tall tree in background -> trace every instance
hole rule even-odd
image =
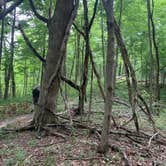
[[[110,120],[112,111],[113,99],[114,77],[114,66],[115,68],[114,61],[114,13],[113,8],[114,0],[104,0],[102,1],[106,12],[107,22],[107,28],[108,32],[107,37],[107,48],[106,67],[106,72],[105,77],[106,83],[105,88],[106,92],[105,107],[104,119],[102,132],[101,141],[99,148],[99,152],[104,153],[108,150],[108,140],[109,132]]]
[[[11,60],[10,64],[11,68],[10,71],[11,69],[10,73],[11,71],[11,80],[12,92],[12,96],[15,97],[16,95],[16,88],[15,81],[14,66],[14,37],[15,29],[16,15],[16,7],[15,10],[13,12],[13,19],[12,23],[11,38],[11,49],[10,47],[11,53]]]
[[[155,58],[156,62],[155,69],[155,98],[158,103],[160,99],[160,81],[159,83],[160,79],[160,65],[159,56],[159,52],[158,45],[156,39],[156,30],[153,18],[154,10],[154,0],[152,0],[152,6],[151,19],[152,31],[152,35],[153,43],[155,51]]]
[[[2,86],[1,73],[1,65],[2,61],[1,63],[2,59],[2,52],[3,46],[4,32],[4,28],[5,24],[4,26],[5,22],[5,18],[4,17],[1,21],[1,28],[0,43],[0,97],[1,99],[3,95],[2,92],[3,94],[2,90]],[[6,5],[1,4],[2,6],[0,7],[4,8],[5,11]]]
[[[153,100],[154,90],[154,79],[153,81],[154,75],[154,61],[153,52],[152,43],[151,28],[151,13],[150,0],[147,0],[147,9],[148,25],[148,33],[149,43],[149,47],[150,63],[150,110],[152,111],[153,108],[152,107]]]
[[[5,86],[4,95],[4,99],[7,99],[8,98],[9,90],[10,81],[11,79],[12,92],[12,96],[15,97],[15,86],[14,71],[14,65],[13,67],[14,59],[14,35],[15,29],[16,13],[16,9],[14,9],[13,14],[12,23],[11,30],[11,34],[10,49],[10,55],[8,63],[8,66],[6,66],[7,68],[5,74]]]

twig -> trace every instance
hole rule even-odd
[[[75,157],[70,157],[72,158],[67,158],[64,160],[87,160],[85,161],[90,160],[96,160],[100,159],[107,160],[107,158],[103,157],[91,157],[87,158]]]
[[[56,136],[61,137],[64,139],[66,139],[66,136],[65,135],[51,130],[50,128],[46,127],[42,127],[43,129],[47,131],[52,135]]]
[[[22,0],[18,0],[14,3],[4,11],[1,13],[0,14],[0,20],[4,18],[7,14],[11,12],[24,1]]]
[[[30,6],[32,10],[37,18],[45,23],[48,23],[48,19],[44,17],[38,13],[33,2],[33,0],[29,0]]]
[[[148,142],[148,146],[147,147],[149,148],[154,137],[160,133],[158,132],[153,135],[151,137]]]

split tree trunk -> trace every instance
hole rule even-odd
[[[70,28],[74,19],[74,15],[76,15],[75,9],[74,0],[57,0],[55,10],[53,15],[51,19],[49,20],[48,25],[49,37],[48,50],[48,54],[46,58],[46,61],[43,68],[43,74],[40,93],[39,101],[37,107],[36,105],[36,110],[34,118],[37,129],[40,130],[42,126],[53,121],[54,121],[54,112],[56,112],[57,99],[58,93],[60,86],[60,82],[59,73],[61,70],[62,63],[65,52],[67,40],[68,39],[69,31]]]

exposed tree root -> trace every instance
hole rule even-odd
[[[111,135],[116,135],[126,137],[136,143],[139,144],[146,146],[148,149],[152,143],[153,142],[157,144],[164,145],[166,146],[166,139],[159,131],[156,133],[152,135],[149,134],[142,131],[141,131],[138,133],[132,130],[127,129],[123,127],[120,127],[115,130],[112,129],[110,132]],[[79,121],[75,120],[73,120],[73,125],[71,126],[69,122],[67,121],[70,121],[70,118],[64,117],[60,115],[55,115],[56,118],[61,118],[66,120],[65,123],[61,123],[55,124],[57,123],[48,124],[44,126],[42,126],[42,130],[43,134],[45,132],[46,134],[44,135],[52,135],[60,137],[64,139],[66,139],[67,136],[65,135],[52,130],[53,127],[61,127],[62,130],[66,130],[66,132],[71,132],[71,127],[79,128],[80,129],[88,129],[90,134],[96,134],[100,140],[101,132],[101,128],[99,128],[88,126],[84,123],[80,123]],[[31,123],[26,126],[17,128],[3,128],[4,135],[12,132],[21,132],[29,130],[36,130],[33,120]],[[42,135],[39,135],[42,133],[37,133],[40,138],[41,138]]]
[[[18,128],[2,128],[2,131],[5,133],[3,134],[7,134],[13,132],[22,132],[30,130],[34,130],[35,128],[36,127],[32,124],[22,127]]]
[[[119,152],[125,162],[125,166],[132,166],[132,165],[129,160],[127,156],[127,155],[124,150],[123,150],[119,147],[115,145],[109,145],[113,151],[118,152]]]

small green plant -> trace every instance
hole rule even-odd
[[[45,163],[46,166],[54,166],[55,165],[55,161],[54,156],[48,156]]]
[[[166,120],[165,122],[166,116],[166,109],[162,110],[164,111],[161,111],[160,115],[155,118],[156,120],[156,125],[159,129],[164,130],[166,130]]]
[[[17,161],[16,158],[9,158],[11,159],[6,159],[5,162],[5,166],[11,166],[15,165]]]
[[[29,140],[27,144],[32,147],[35,147],[37,145],[38,141],[35,139],[31,139],[30,142]]]
[[[25,159],[26,155],[26,151],[22,150],[24,149],[17,148],[15,156],[18,162],[21,162]]]

